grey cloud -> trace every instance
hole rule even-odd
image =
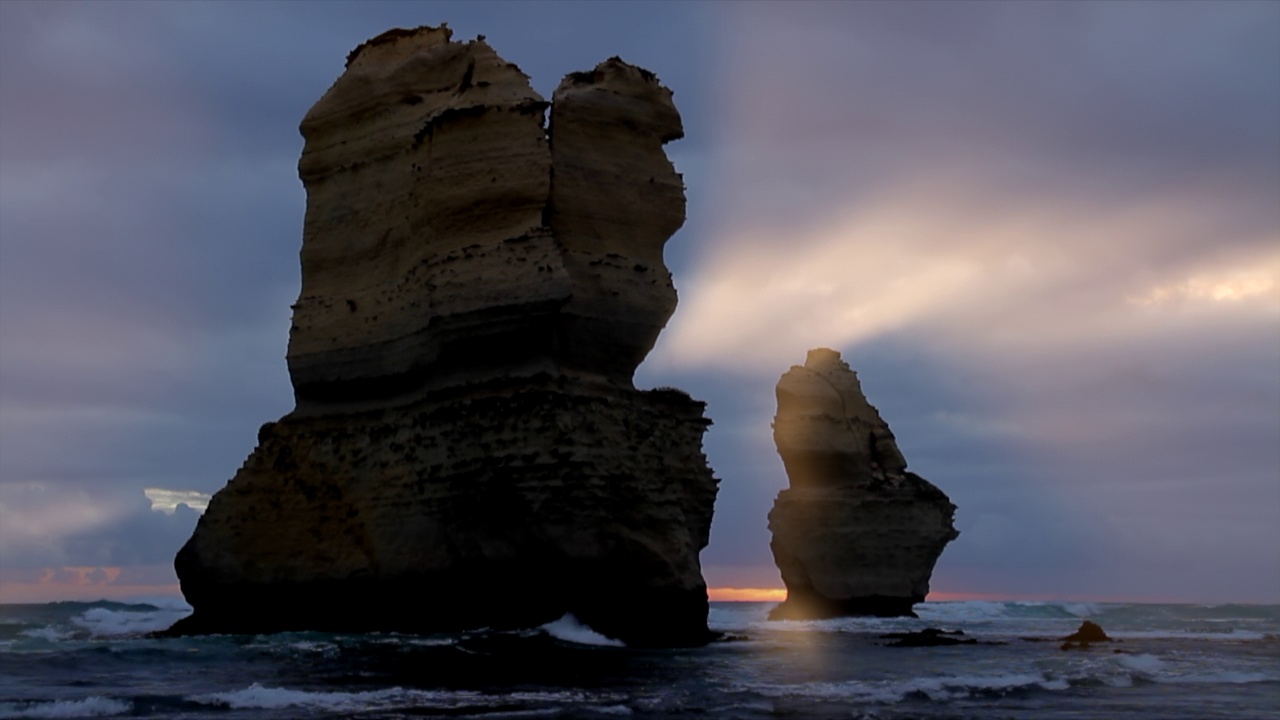
[[[0,515],[6,522],[0,533],[0,568],[86,567],[168,564],[194,527],[199,514],[182,504],[172,515],[153,511],[142,492],[118,485],[105,487],[99,483],[62,480],[57,483],[7,483],[0,487]]]
[[[1273,86],[1280,67],[1274,39],[1280,26],[1280,9],[1264,4],[1179,3],[1160,7],[1110,3],[905,3],[751,5],[736,21],[742,38],[733,57],[755,88],[734,109],[737,114],[758,113],[756,138],[769,137],[766,145],[734,145],[724,162],[750,181],[733,207],[766,207],[779,227],[793,226],[821,207],[852,202],[912,174],[947,172],[993,184],[1011,204],[1030,194],[1056,194],[1107,205],[1122,197],[1134,203],[1147,193],[1185,186],[1234,206],[1232,213],[1248,215],[1254,227],[1274,228],[1278,149],[1274,128],[1280,121],[1280,102]],[[788,183],[798,183],[799,196],[770,202]],[[791,48],[785,60],[761,49],[766,43]]]
[[[288,412],[292,403],[284,359],[290,305],[296,296],[304,196],[296,174],[300,118],[341,72],[346,52],[389,27],[449,22],[461,38],[484,33],[503,55],[520,64],[547,96],[563,76],[616,54],[655,70],[678,93],[687,117],[697,123],[701,66],[695,37],[706,11],[673,5],[555,6],[502,3],[369,3],[304,6],[286,3],[69,4],[0,2],[0,387],[0,485],[9,513],[34,508],[30,488],[42,488],[39,505],[54,517],[59,498],[78,509],[85,532],[55,531],[22,552],[5,552],[0,564],[63,563],[79,565],[170,560],[190,530],[190,517],[167,518],[144,509],[142,489],[153,485],[216,491],[252,450],[258,425]],[[704,140],[682,142],[682,152],[695,163]]]
[[[1280,152],[1276,6],[1267,4],[965,3],[680,4],[378,3],[301,5],[289,3],[20,4],[0,3],[0,446],[0,487],[31,482],[117,510],[116,520],[0,559],[0,565],[59,561],[75,565],[169,562],[194,518],[145,510],[146,485],[216,491],[252,449],[256,428],[292,406],[283,360],[289,305],[296,293],[303,196],[296,174],[299,118],[340,72],[347,50],[389,27],[448,21],[461,38],[481,33],[548,95],[562,76],[615,54],[653,70],[675,91],[688,137],[668,147],[689,185],[689,222],[667,248],[685,312],[724,253],[743,252],[725,228],[771,227],[779,244],[791,242],[836,210],[874,206],[880,192],[928,177],[970,190],[987,214],[1056,199],[1085,216],[1178,197],[1199,212],[1134,264],[1110,263],[1114,237],[1081,237],[1074,243],[1099,257],[1094,288],[1070,275],[1054,308],[1146,286],[1210,258],[1244,257],[1277,238]],[[1030,352],[1033,342],[992,350],[949,334],[954,312],[844,348],[917,471],[941,485],[958,503],[961,536],[940,562],[935,588],[981,592],[1186,592],[1170,565],[1184,558],[1224,591],[1274,599],[1280,590],[1255,569],[1276,566],[1276,348],[1275,329],[1224,321],[1106,347]],[[767,434],[778,367],[732,375],[656,362],[641,369],[640,385],[678,385],[711,402],[707,451],[723,482],[706,564],[773,579],[764,516],[785,479]],[[971,314],[1018,329],[1065,319],[1012,298]],[[1065,442],[1043,433],[1057,415],[1113,432]],[[1177,504],[1155,509],[1147,497],[1176,497]]]

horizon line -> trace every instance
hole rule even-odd
[[[21,605],[63,602],[111,602],[144,603],[152,600],[169,599],[186,601],[178,584],[162,585],[114,585],[107,583],[77,584],[65,583],[0,583],[0,605]],[[1280,598],[1268,600],[1217,599],[1213,600],[1144,596],[1086,595],[1077,596],[1047,593],[980,592],[939,590],[930,592],[923,602],[1037,602],[1217,605],[1280,605]],[[783,602],[788,594],[784,587],[748,587],[716,586],[707,588],[708,602],[725,603],[748,602]]]

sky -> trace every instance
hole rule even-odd
[[[960,536],[942,554],[932,578],[937,597],[1280,603],[1280,4],[1270,2],[550,3],[113,3],[0,1],[0,602],[174,594],[173,556],[192,531],[206,498],[225,484],[255,445],[258,426],[293,409],[285,360],[290,304],[297,298],[304,192],[296,174],[300,119],[342,71],[348,50],[388,28],[447,22],[461,40],[481,34],[547,98],[563,76],[615,55],[653,71],[673,90],[687,137],[666,147],[688,188],[688,222],[666,245],[681,304],[636,378],[638,387],[677,386],[708,402],[707,456],[722,481],[703,571],[711,587],[779,588],[765,516],[787,480],[769,435],[776,379],[815,346],[839,349],[896,435],[910,466],[952,497]]]

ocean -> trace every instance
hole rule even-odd
[[[103,602],[0,606],[0,718],[147,717],[232,720],[242,718],[716,718],[926,718],[1075,719],[1088,718],[1280,719],[1280,606],[1006,602],[934,602],[917,605],[918,619],[855,618],[805,622],[768,622],[768,603],[712,603],[710,623],[724,638],[703,648],[667,650],[627,649],[566,617],[537,629],[517,632],[480,631],[434,636],[303,633],[161,639],[147,637],[190,611],[178,600],[139,604]],[[888,647],[885,633],[917,631],[931,626],[990,643],[939,647]],[[1076,629],[1089,618],[1120,642],[1062,651],[1060,642],[1023,639],[1063,637]]]

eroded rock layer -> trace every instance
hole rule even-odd
[[[498,375],[568,372],[626,386],[676,307],[676,293],[663,260],[663,244],[685,221],[684,187],[661,145],[684,134],[671,94],[651,73],[612,57],[589,72],[568,74],[547,104],[515,65],[505,62],[482,40],[455,44],[444,27],[405,31],[370,41],[353,53],[346,71],[305,116],[301,127],[306,143],[298,169],[308,194],[302,255],[303,283],[291,330],[288,360],[300,411],[314,404],[387,397]],[[543,127],[550,106],[552,128]]]
[[[773,611],[771,618],[812,618],[845,615],[911,615],[913,605],[928,595],[931,572],[945,545],[959,535],[953,525],[955,507],[943,492],[906,468],[906,463],[887,424],[863,394],[857,376],[833,349],[811,349],[804,366],[795,366],[781,377],[776,389],[778,409],[774,422],[774,439],[790,480],[790,487],[780,492],[769,515],[773,555],[788,591],[787,600]]]
[[[415,631],[534,626],[571,613],[601,633],[636,644],[681,645],[706,641],[707,598],[698,557],[708,538],[717,484],[701,450],[705,405],[676,390],[637,391],[630,379],[675,308],[675,291],[662,257],[663,243],[684,223],[684,189],[661,145],[683,134],[669,91],[651,74],[615,58],[567,77],[553,97],[551,128],[544,128],[545,103],[515,66],[504,61],[482,40],[456,44],[444,27],[391,31],[353,50],[346,71],[304,118],[300,171],[308,196],[302,253],[302,287],[291,328],[288,361],[298,407],[260,432],[258,448],[210,505],[175,562],[184,594],[195,610],[173,632],[264,632],[284,630]]]

